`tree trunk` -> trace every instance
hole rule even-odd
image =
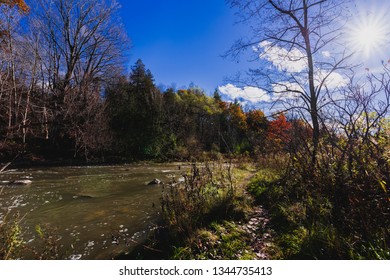
[[[304,8],[305,12],[304,13],[304,25],[301,29],[302,36],[304,37],[305,43],[305,48],[307,56],[308,62],[308,77],[309,81],[310,103],[310,114],[312,122],[313,127],[312,138],[313,144],[313,148],[311,158],[311,171],[315,171],[314,170],[316,163],[318,150],[320,131],[319,121],[318,114],[318,105],[317,94],[314,82],[314,66],[312,48],[311,49],[310,33],[308,25],[308,7],[305,1]]]

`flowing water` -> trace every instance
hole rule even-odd
[[[10,170],[0,175],[0,221],[4,219],[7,213],[19,213],[24,240],[32,247],[37,246],[39,238],[37,231],[37,226],[56,234],[62,247],[61,252],[61,259],[109,259],[123,252],[128,251],[137,244],[143,241],[149,231],[155,227],[160,209],[160,199],[163,185],[147,185],[150,181],[156,178],[166,182],[173,176],[179,178],[184,171],[176,164],[165,165],[153,164],[146,165],[103,166],[85,167],[60,167],[40,169]],[[33,182],[29,185],[23,186],[9,184],[5,181],[14,181],[27,178]]]

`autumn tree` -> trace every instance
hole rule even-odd
[[[229,153],[240,153],[245,151],[248,149],[247,134],[248,125],[247,122],[247,116],[244,112],[241,106],[238,102],[229,103],[217,101],[220,108],[222,109],[220,123],[221,130],[220,134],[222,151],[225,151]]]
[[[42,91],[46,101],[41,108],[49,117],[51,138],[73,148],[75,155],[79,153],[86,155],[89,148],[102,147],[101,143],[95,141],[105,130],[103,123],[100,128],[96,121],[98,119],[105,119],[101,115],[104,110],[101,95],[108,82],[122,72],[125,52],[128,42],[126,35],[118,15],[119,4],[114,0],[97,1],[63,0],[39,0],[33,10],[32,29],[36,31],[40,45],[41,71],[40,83],[44,85]],[[90,132],[95,132],[95,136],[91,137]]]
[[[297,110],[303,119],[308,117],[312,126],[311,166],[315,166],[319,147],[321,126],[321,107],[328,105],[324,97],[327,93],[333,91],[339,86],[344,84],[343,70],[350,69],[346,62],[348,57],[343,50],[337,51],[336,45],[343,34],[341,27],[347,16],[346,1],[326,0],[321,1],[313,0],[292,0],[288,1],[276,0],[228,0],[232,7],[238,8],[238,13],[243,22],[251,26],[252,37],[248,39],[240,39],[233,46],[228,54],[237,57],[242,51],[250,49],[254,54],[256,58],[269,63],[270,65],[261,69],[250,69],[251,79],[247,83],[260,87],[268,92],[276,102],[283,102],[287,110]],[[266,71],[272,67],[272,72]]]
[[[16,6],[22,14],[23,13],[27,13],[29,10],[29,6],[24,2],[26,1],[20,0],[0,0],[0,5],[6,5],[12,8]]]
[[[276,119],[269,122],[267,133],[267,138],[269,142],[270,148],[275,151],[281,151],[281,150],[286,148],[287,147],[291,140],[291,132],[292,124],[289,122],[284,114],[279,114],[276,118]]]
[[[13,9],[13,8],[17,7],[17,10],[22,14],[27,14],[29,11],[29,6],[22,0],[0,0],[0,8],[6,7],[8,10],[9,13],[9,9]],[[7,35],[7,30],[3,29],[0,29],[0,38],[6,35]],[[2,20],[0,20],[0,23],[2,23]]]

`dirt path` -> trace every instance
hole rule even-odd
[[[272,246],[273,240],[272,230],[269,226],[270,219],[267,210],[260,205],[253,205],[252,210],[249,214],[249,218],[248,222],[241,225],[240,227],[251,236],[252,240],[250,244],[255,255],[257,260],[266,260],[271,258],[269,254],[270,252],[269,248]],[[245,189],[253,177],[255,173],[251,173],[240,183]],[[249,196],[251,195],[245,190],[244,193]]]
[[[268,248],[272,245],[272,237],[271,230],[268,225],[270,220],[267,211],[261,206],[254,206],[253,211],[250,215],[249,221],[245,224],[241,225],[241,228],[249,234],[252,238],[251,246],[256,256],[256,260],[265,260],[270,259],[269,252]]]

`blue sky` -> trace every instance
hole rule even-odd
[[[138,58],[142,59],[146,66],[153,74],[157,85],[162,84],[168,86],[174,84],[177,88],[186,87],[192,82],[204,89],[210,95],[217,87],[232,100],[236,98],[244,103],[267,103],[278,97],[267,95],[259,89],[254,87],[240,88],[226,80],[240,71],[245,71],[250,68],[259,68],[265,65],[260,61],[250,63],[243,57],[237,62],[229,58],[221,57],[232,45],[239,38],[248,32],[248,28],[236,23],[235,11],[228,6],[224,0],[166,0],[162,1],[142,0],[119,0],[122,6],[120,13],[124,24],[132,43],[129,66],[133,65]],[[352,25],[357,27],[356,31],[360,36],[354,44],[361,45],[361,36],[370,36],[372,30],[368,30],[367,35],[359,31],[366,25],[380,25],[389,28],[388,15],[390,1],[370,0],[371,1],[358,0]],[[380,59],[387,61],[390,57],[390,44],[388,38],[386,44],[375,47],[370,46],[371,54],[357,55],[358,63],[363,63],[363,72],[366,67],[373,69],[380,65]],[[287,51],[281,49],[273,48],[264,58],[275,65],[276,62],[283,63],[276,55]],[[346,80],[335,72],[332,83],[343,84]],[[299,66],[290,61],[287,70]]]
[[[213,92],[215,88],[224,84],[225,78],[233,75],[239,70],[244,70],[248,68],[245,59],[237,63],[229,59],[225,59],[221,57],[240,36],[246,32],[246,28],[235,24],[236,18],[232,9],[222,0],[166,0],[162,1],[142,0],[121,0],[121,15],[129,36],[132,41],[132,48],[130,52],[130,66],[140,57],[155,77],[156,84],[164,84],[168,86],[175,82],[176,87],[187,86],[192,82],[205,89],[207,93]]]

